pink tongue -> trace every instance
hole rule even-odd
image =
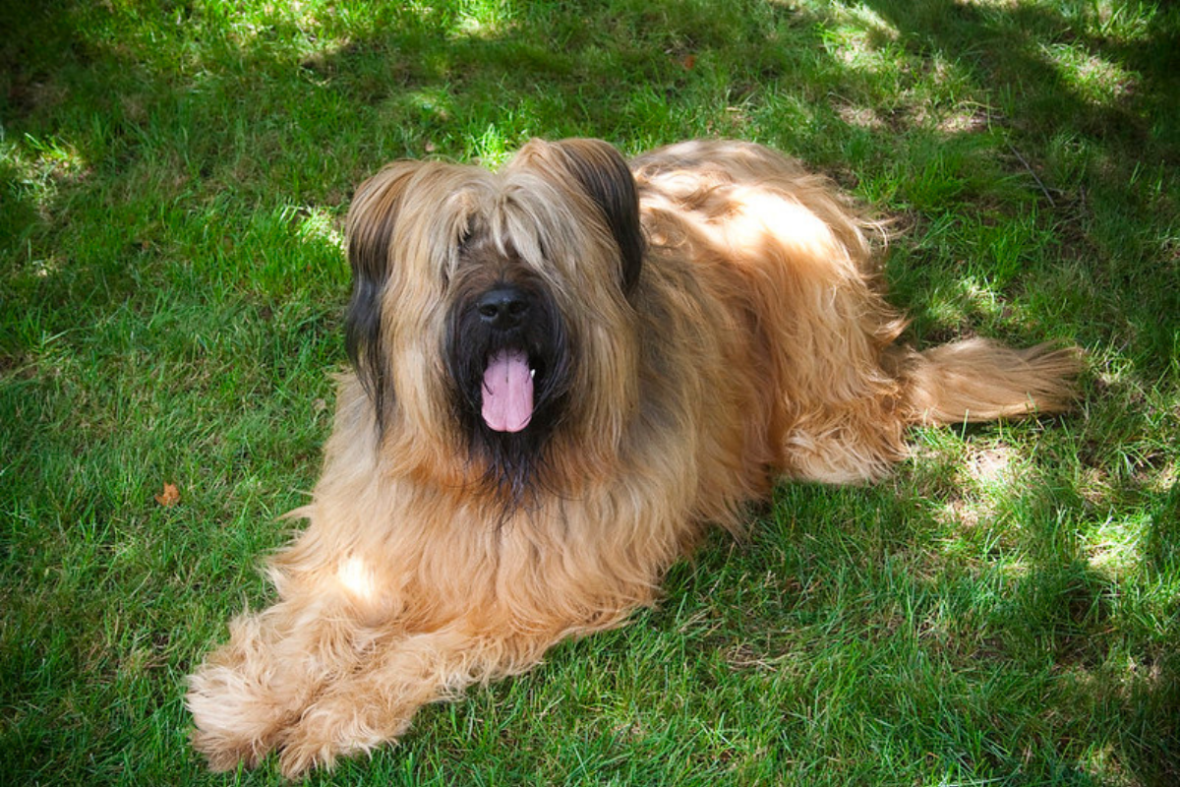
[[[482,416],[490,429],[503,432],[518,432],[527,426],[531,418],[533,407],[533,381],[527,361],[527,357],[523,352],[503,350],[492,356],[484,373],[482,403]]]

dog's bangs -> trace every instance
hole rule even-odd
[[[556,278],[565,281],[577,270],[579,260],[591,249],[600,248],[606,237],[593,232],[594,225],[587,223],[587,208],[568,191],[555,187],[550,181],[525,172],[513,172],[500,207],[499,221],[493,222],[495,243],[503,251],[514,250],[522,260],[552,284],[557,285]],[[565,274],[555,278],[555,272]]]
[[[463,247],[470,238],[485,231],[486,218],[480,215],[479,206],[488,202],[491,189],[485,178],[467,179],[458,184],[452,184],[453,191],[422,218],[430,225],[430,245],[427,255],[445,283],[454,279],[460,267]]]

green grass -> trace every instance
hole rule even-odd
[[[1024,345],[1052,337],[1081,343],[1089,358],[1079,410],[1054,420],[914,432],[915,457],[885,483],[860,489],[783,486],[743,543],[717,535],[668,577],[664,601],[619,631],[560,646],[538,670],[424,711],[404,743],[311,783],[434,784],[1167,785],[1180,783],[1180,12],[1164,0],[767,2],[702,0],[577,2],[90,2],[14,0],[0,7],[0,767],[6,784],[279,784],[274,766],[229,777],[207,775],[188,745],[183,680],[242,605],[266,602],[259,560],[289,536],[277,519],[312,488],[329,423],[349,276],[341,254],[341,223],[354,185],[391,157],[430,155],[495,164],[530,136],[604,136],[629,153],[691,136],[733,136],[769,143],[823,171],[898,223],[887,270],[894,300],[914,316],[909,339],[923,345],[977,332]],[[181,502],[165,509],[153,500],[167,482],[178,485]]]

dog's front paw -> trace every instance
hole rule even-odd
[[[195,724],[191,737],[194,748],[206,756],[211,769],[217,771],[231,770],[241,762],[253,768],[281,741],[285,729],[298,717],[293,708],[281,702],[262,684],[250,680],[238,670],[224,665],[206,664],[190,678],[190,690],[185,698]]]
[[[285,737],[279,757],[281,773],[293,779],[313,767],[333,768],[337,758],[362,752],[369,753],[379,745],[393,740],[409,728],[409,719],[396,713],[377,697],[372,696],[362,697],[338,692],[333,696],[324,697],[306,710],[302,716]]]
[[[245,735],[237,734],[223,730],[205,730],[197,727],[190,732],[190,738],[193,748],[204,756],[209,769],[216,772],[232,771],[240,764],[248,768],[255,768],[272,746],[270,742]]]
[[[286,733],[297,720],[315,686],[300,670],[276,656],[258,616],[244,616],[232,622],[230,642],[214,651],[190,678],[186,702],[196,727],[190,736],[194,747],[207,757],[210,768],[220,771],[233,769],[240,762],[252,768],[281,743]]]

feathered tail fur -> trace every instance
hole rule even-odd
[[[1014,349],[986,339],[972,339],[935,347],[924,351],[905,350],[896,373],[903,385],[905,410],[910,422],[918,424],[948,424],[989,420],[1035,413],[1053,413],[1067,410],[1077,397],[1073,380],[1080,369],[1080,352],[1076,349],[1047,343],[1024,349]]]

